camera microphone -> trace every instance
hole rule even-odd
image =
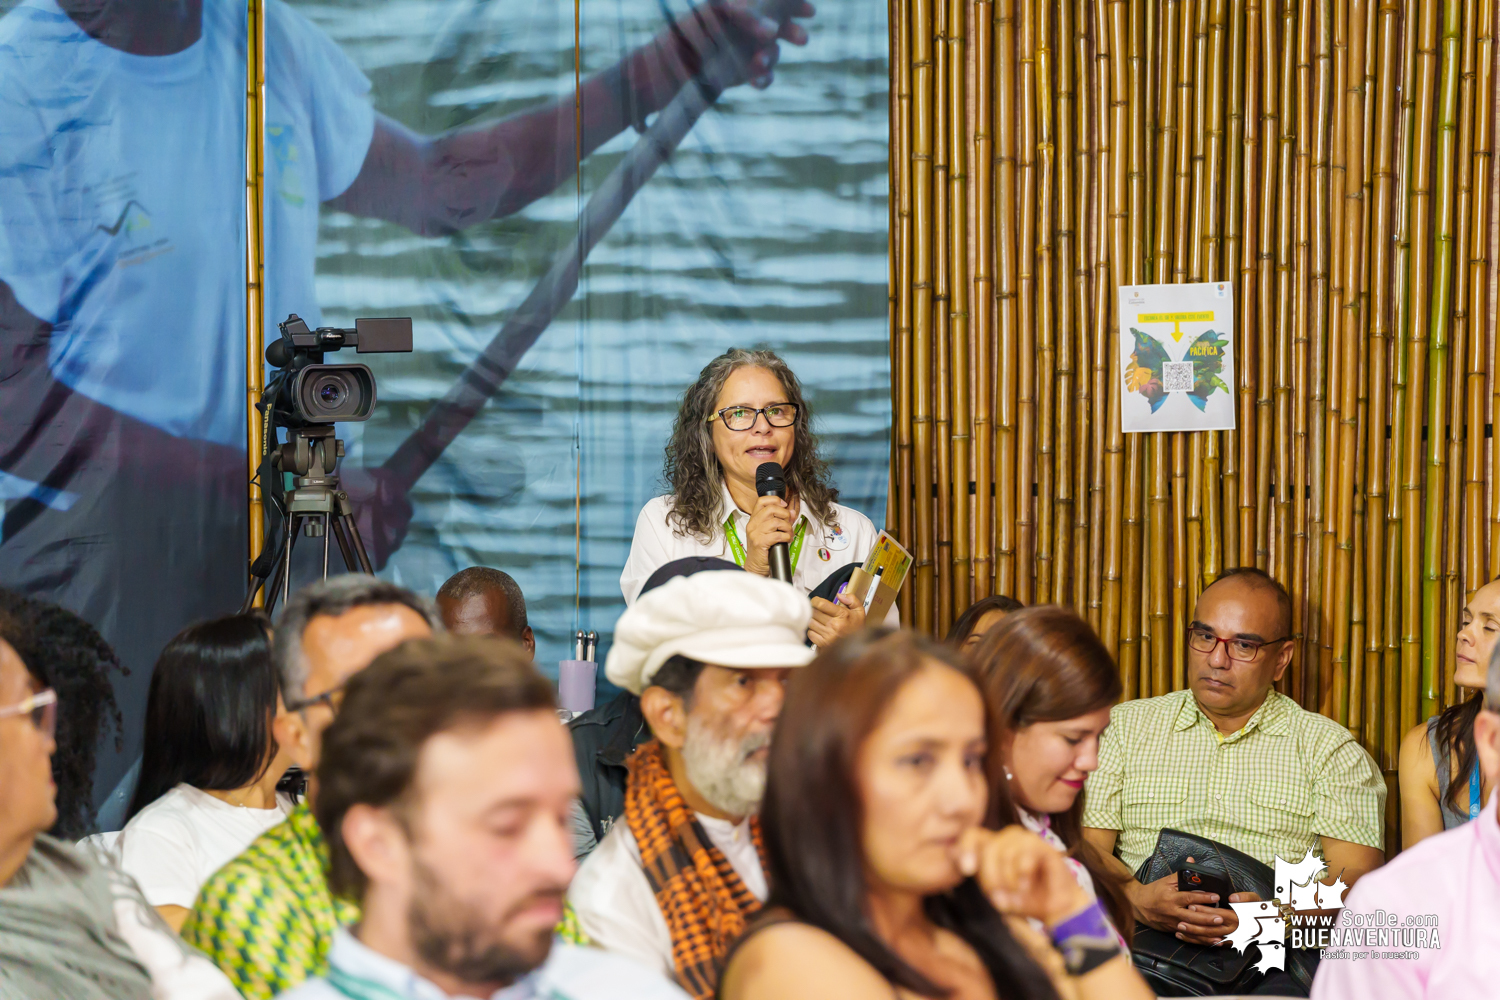
[[[785,500],[786,492],[783,468],[779,463],[773,461],[760,464],[756,471],[756,487],[758,496],[773,495]],[[770,546],[768,550],[768,560],[771,578],[789,583],[793,582],[788,543],[780,542]]]

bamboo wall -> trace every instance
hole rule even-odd
[[[1116,653],[1129,698],[1182,688],[1185,627],[1198,593],[1225,567],[1256,564],[1293,593],[1298,650],[1285,690],[1350,728],[1391,772],[1403,730],[1455,699],[1451,668],[1459,611],[1468,593],[1500,573],[1500,492],[1493,488],[1500,406],[1494,367],[1492,258],[1496,242],[1494,0],[891,0],[891,312],[894,421],[889,526],[917,558],[901,609],[908,623],[941,634],[970,601],[992,593],[1077,607]],[[1122,435],[1115,288],[1121,284],[1231,281],[1235,285],[1236,431]]]

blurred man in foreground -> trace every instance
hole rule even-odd
[[[622,1000],[673,1000],[682,994],[660,974],[596,949],[553,943],[553,929],[562,916],[564,891],[575,870],[567,821],[579,786],[567,735],[557,719],[552,689],[516,644],[492,638],[445,636],[408,643],[384,655],[351,682],[342,713],[325,734],[317,815],[331,846],[330,880],[336,892],[360,900],[364,916],[357,927],[337,932],[327,975],[286,994],[294,1000],[334,1000],[341,997],[471,997],[560,998],[610,997]]]

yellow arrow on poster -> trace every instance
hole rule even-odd
[[[1212,322],[1215,314],[1211,311],[1138,314],[1137,321],[1142,324],[1151,323],[1174,323],[1172,334],[1174,341],[1180,341],[1182,334],[1179,323],[1186,322]]]

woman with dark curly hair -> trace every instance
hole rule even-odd
[[[40,684],[57,692],[56,752],[52,755],[53,778],[57,787],[57,818],[49,833],[63,840],[76,840],[91,832],[94,823],[93,778],[97,748],[111,726],[118,742],[121,738],[122,720],[110,680],[110,673],[127,673],[111,648],[90,624],[66,609],[0,588],[0,611],[11,623],[11,634],[5,636]]]
[[[838,493],[819,454],[810,414],[797,377],[780,357],[768,350],[731,349],[709,363],[683,397],[666,452],[664,476],[672,491],[647,503],[640,513],[621,584],[627,604],[633,603],[648,577],[666,563],[689,556],[716,556],[732,560],[748,571],[769,577],[769,549],[780,542],[788,545],[794,585],[807,594],[844,566],[864,561],[879,534],[865,515],[837,503]],[[850,594],[841,594],[836,602],[815,596],[809,636],[819,647],[864,626],[864,610]],[[765,462],[777,462],[784,471],[786,498],[757,495],[756,470]]]

